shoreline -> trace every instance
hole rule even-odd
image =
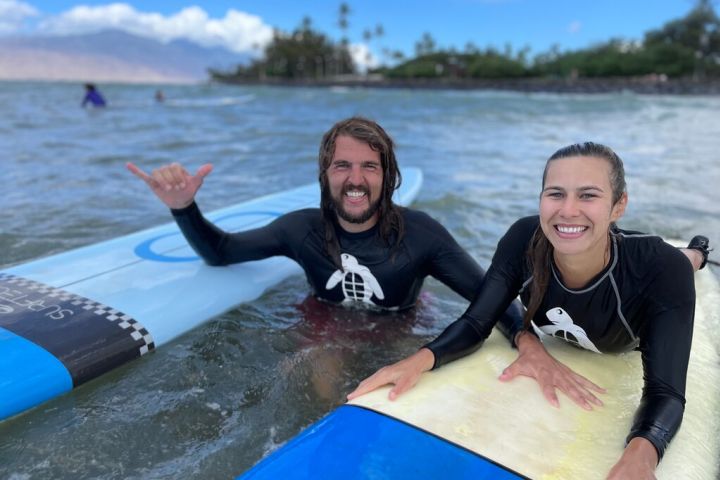
[[[572,79],[547,79],[541,78],[519,79],[393,79],[354,76],[348,77],[321,79],[260,79],[214,78],[212,82],[233,85],[239,85],[326,88],[335,87],[389,89],[458,90],[495,90],[534,93],[582,93],[586,94],[631,92],[639,94],[698,95],[720,95],[720,79],[697,80],[689,79],[638,78]]]

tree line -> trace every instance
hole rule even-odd
[[[481,49],[469,42],[462,50],[438,48],[435,39],[427,32],[415,43],[415,57],[407,59],[401,52],[382,48],[382,56],[386,63],[393,62],[393,66],[384,65],[368,71],[389,79],[461,79],[582,78],[633,77],[655,75],[671,78],[688,77],[699,79],[720,77],[720,21],[710,0],[699,0],[684,17],[668,22],[660,28],[646,32],[642,40],[633,42],[615,38],[584,49],[562,52],[557,46],[530,59],[528,46],[515,52],[509,44],[502,50],[492,47]],[[265,47],[263,56],[248,65],[240,65],[233,73],[210,72],[216,80],[269,79],[324,79],[359,73],[352,57],[347,33],[350,8],[344,1],[338,10],[338,26],[342,33],[339,43],[313,28],[311,19],[307,16],[294,31],[287,33],[276,30],[272,41]],[[379,24],[372,29],[367,29],[362,33],[365,44],[384,35],[384,27]]]

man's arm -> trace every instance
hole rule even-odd
[[[146,183],[159,199],[170,209],[178,225],[191,246],[209,265],[222,265],[265,258],[277,255],[289,255],[282,240],[282,235],[278,233],[279,219],[262,228],[236,233],[225,232],[204,218],[194,200],[197,192],[202,185],[205,177],[212,171],[212,164],[202,165],[194,175],[189,174],[182,166],[176,163],[165,165],[155,170],[149,175],[132,163],[127,163],[128,170]]]
[[[208,264],[214,266],[219,266],[242,262],[262,259],[278,255],[292,256],[287,246],[287,236],[282,234],[282,225],[287,219],[282,217],[263,227],[236,233],[228,233],[219,228],[204,217],[194,201],[190,206],[182,209],[172,209],[171,211],[175,220],[188,242],[197,254]]]

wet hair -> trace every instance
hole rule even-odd
[[[524,319],[524,328],[529,328],[530,322],[536,313],[545,295],[549,281],[552,266],[553,248],[539,225],[532,238],[526,254],[526,259],[532,273],[532,281],[530,285],[530,297]],[[621,198],[626,191],[626,186],[623,162],[613,150],[604,145],[591,142],[585,142],[570,145],[557,150],[547,161],[543,174],[542,187],[544,189],[546,178],[551,162],[558,159],[573,157],[588,157],[604,159],[610,164],[609,178],[612,191],[612,203],[613,207]]]
[[[331,195],[327,173],[334,156],[337,138],[341,136],[348,136],[365,143],[374,151],[379,153],[383,175],[383,183],[378,205],[378,233],[388,246],[398,246],[404,233],[403,220],[398,207],[392,201],[393,192],[400,186],[402,180],[395,155],[393,141],[383,128],[375,122],[363,117],[355,116],[338,122],[324,134],[320,145],[318,163],[321,194],[321,212],[323,217],[326,251],[337,267],[341,268],[340,249],[335,229],[337,212]]]

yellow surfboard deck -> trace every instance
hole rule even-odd
[[[424,375],[416,387],[395,401],[387,400],[388,388],[384,388],[359,398],[352,402],[405,421],[476,452],[533,479],[604,479],[622,453],[624,442],[640,399],[642,386],[642,368],[639,351],[616,355],[601,355],[578,349],[552,338],[544,344],[551,354],[578,372],[607,389],[607,393],[600,396],[605,405],[590,412],[583,410],[560,393],[560,408],[554,408],[544,399],[536,382],[527,378],[518,378],[507,384],[497,380],[503,369],[516,359],[517,353],[499,333],[495,332],[476,353]],[[697,300],[693,343],[689,367],[684,420],[656,472],[659,479],[685,479],[714,480],[719,478],[720,436],[720,358],[718,334],[720,327],[720,286],[715,276],[707,268],[695,274]]]

